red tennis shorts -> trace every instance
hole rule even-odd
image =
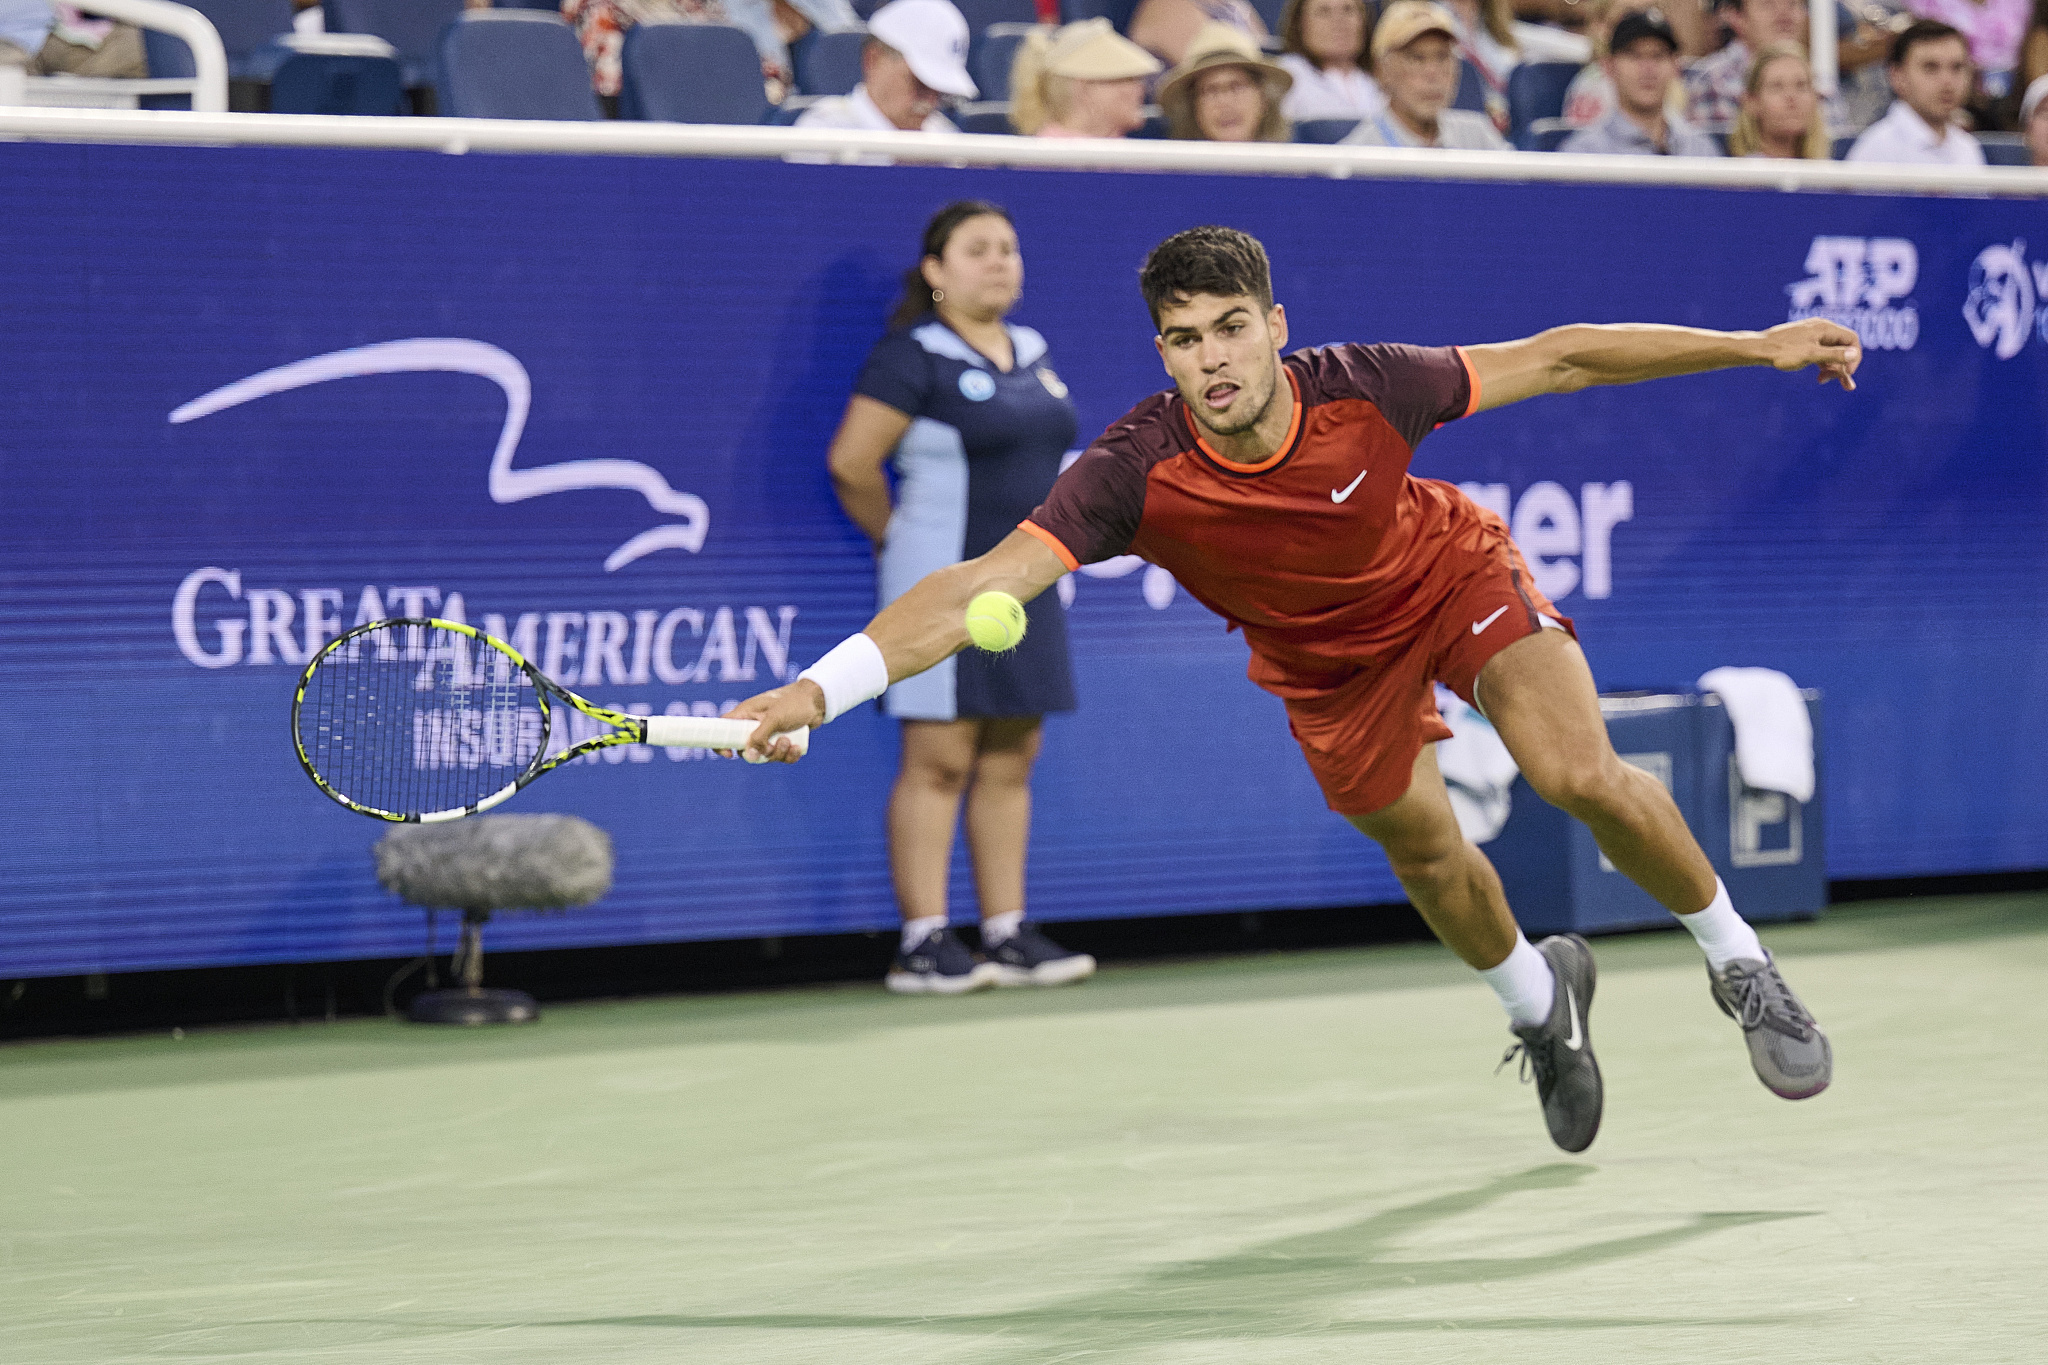
[[[1480,669],[1506,646],[1544,629],[1562,629],[1576,639],[1575,627],[1536,586],[1518,550],[1503,535],[1498,550],[1441,588],[1444,600],[1413,635],[1391,648],[1375,648],[1373,663],[1325,692],[1285,700],[1292,730],[1332,811],[1359,816],[1385,808],[1407,792],[1422,745],[1451,736],[1435,706],[1433,682],[1441,682],[1469,703]]]

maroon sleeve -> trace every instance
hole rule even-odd
[[[1412,449],[1433,429],[1476,410],[1479,393],[1476,377],[1462,349],[1455,347],[1421,347],[1397,344],[1356,345],[1344,344],[1296,352],[1287,359],[1298,368],[1306,402],[1364,399],[1373,403]]]
[[[1019,527],[1051,547],[1070,570],[1125,554],[1136,535],[1143,512],[1147,464],[1136,451],[1118,444],[1095,444],[1057,478],[1045,501]]]

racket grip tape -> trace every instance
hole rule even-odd
[[[646,744],[662,747],[741,750],[757,727],[755,721],[691,716],[650,716],[645,719]],[[799,753],[807,752],[809,730],[799,729],[784,734],[796,745]]]

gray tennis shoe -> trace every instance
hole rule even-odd
[[[1548,937],[1535,946],[1552,967],[1556,988],[1551,1013],[1544,1023],[1529,1028],[1515,1027],[1511,1030],[1519,1040],[1502,1056],[1501,1068],[1521,1055],[1521,1078],[1525,1084],[1533,1077],[1550,1137],[1559,1148],[1576,1154],[1590,1146],[1600,1127],[1605,1091],[1590,1041],[1588,1022],[1597,973],[1589,945],[1577,934]]]
[[[1715,1003],[1742,1028],[1754,1070],[1761,1082],[1779,1097],[1796,1100],[1814,1096],[1829,1086],[1832,1074],[1831,1043],[1781,975],[1768,950],[1763,961],[1736,959],[1719,972],[1708,968]]]

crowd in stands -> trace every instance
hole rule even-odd
[[[1073,138],[1155,137],[1237,143],[1312,141],[1401,148],[1849,160],[1974,166],[1987,160],[2048,166],[2048,0],[1812,0],[1836,6],[1838,84],[1820,90],[1808,57],[1808,0],[1284,0],[1006,0],[786,0],[561,0],[558,21],[541,0],[438,0],[452,18],[525,17],[572,29],[599,104],[590,116],[620,117],[629,35],[643,25],[720,25],[744,35],[728,41],[758,55],[765,117],[803,127],[937,132],[968,131]],[[37,74],[150,75],[137,31],[52,0],[0,0],[0,62]],[[301,10],[301,30],[347,22],[348,0],[267,0]],[[805,75],[806,56],[838,41],[843,82],[827,89]],[[265,0],[193,0],[204,12]],[[996,12],[1040,23],[987,22]]]

